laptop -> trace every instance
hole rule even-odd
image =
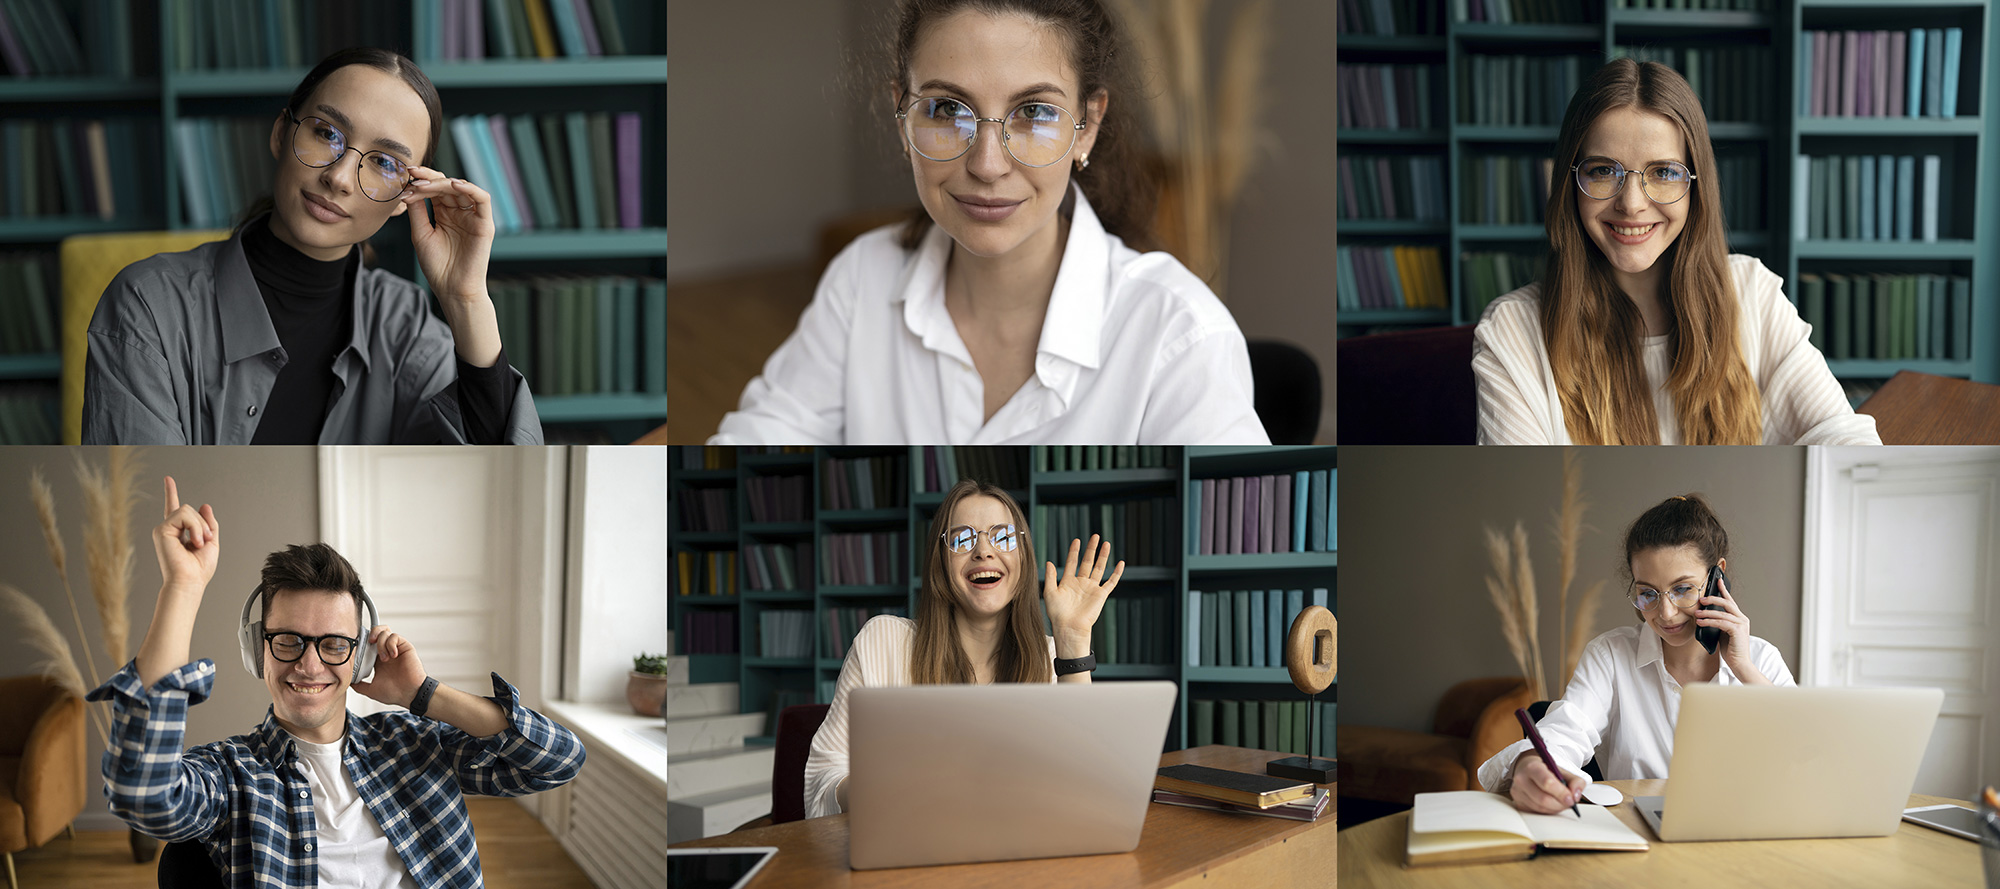
[[[1137,847],[1178,687],[1173,682],[1118,682],[1042,685],[935,685],[855,689],[848,698],[850,766],[848,790],[851,868],[864,869],[1128,852]]]
[[[1654,833],[1664,841],[1738,840],[1888,836],[1898,828],[1943,699],[1943,690],[1932,688],[1814,688],[1721,686],[1702,684],[1684,688],[1665,796],[1636,796],[1633,801]]]

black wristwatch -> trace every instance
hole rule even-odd
[[[1054,673],[1058,676],[1080,673],[1092,672],[1097,667],[1093,651],[1084,657],[1071,659],[1053,658]]]
[[[425,716],[433,694],[438,686],[438,681],[433,677],[428,676],[414,696],[409,709],[412,714],[420,717]]]

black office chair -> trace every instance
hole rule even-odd
[[[224,889],[227,884],[200,840],[166,843],[159,859],[158,882],[160,889]]]
[[[1540,723],[1552,701],[1538,701],[1526,707],[1531,717],[1535,722]],[[1605,780],[1594,757],[1583,765],[1583,772],[1594,782]]]
[[[1323,396],[1320,372],[1314,358],[1300,347],[1278,340],[1252,340],[1247,343],[1255,391],[1254,407],[1272,443],[1276,445],[1308,445],[1314,442],[1319,427]]]

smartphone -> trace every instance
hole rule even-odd
[[[1905,809],[1903,819],[1970,840],[1977,840],[1977,831],[1980,825],[1979,814],[1970,809],[1955,805],[1935,805]]]
[[[1711,627],[1696,627],[1695,638],[1708,653],[1714,653],[1721,639],[1722,633],[1719,629]],[[1719,584],[1726,581],[1726,576],[1719,566],[1710,566],[1704,596],[1722,597]],[[1703,604],[1701,610],[1726,612],[1725,608],[1712,604]]]

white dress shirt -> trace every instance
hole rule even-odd
[[[1659,636],[1643,624],[1608,631],[1587,644],[1562,699],[1553,702],[1537,726],[1553,758],[1565,773],[1582,774],[1582,765],[1594,757],[1606,779],[1667,779],[1682,686],[1667,672]],[[1481,765],[1477,774],[1483,789],[1504,794],[1510,789],[1515,759],[1533,747],[1526,739],[1508,746]],[[1753,635],[1748,641],[1750,659],[1775,686],[1792,686],[1796,684],[1776,647]],[[1724,661],[1712,682],[1721,685],[1743,685]]]
[[[871,231],[848,246],[832,261],[795,330],[746,388],[738,410],[727,415],[709,444],[1035,444],[1054,443],[1129,444],[1270,443],[1256,414],[1246,341],[1231,315],[1209,288],[1166,252],[1139,253],[1105,231],[1080,190],[1075,190],[1071,225],[1037,348],[1034,375],[987,421],[984,385],[944,303],[945,271],[954,241],[935,224],[914,252],[898,246],[901,224]]]
[[[1738,339],[1746,365],[1761,396],[1763,444],[1881,444],[1873,416],[1855,413],[1821,353],[1809,341],[1811,329],[1782,291],[1783,280],[1751,255],[1730,255],[1728,261],[1740,307]],[[1548,357],[1539,318],[1539,281],[1503,295],[1489,304],[1475,332],[1473,362],[1478,394],[1478,443],[1570,445],[1562,404]],[[1640,337],[1640,359],[1654,397],[1660,444],[1680,444],[1680,432],[1674,403],[1666,385],[1672,367],[1668,335]]]
[[[804,774],[805,818],[838,814],[837,791],[840,783],[850,772],[847,700],[853,689],[860,687],[892,687],[913,685],[911,674],[916,627],[914,620],[885,614],[870,619],[856,636],[843,663],[829,711],[812,742]],[[1056,656],[1053,636],[1046,636],[1051,660]]]

